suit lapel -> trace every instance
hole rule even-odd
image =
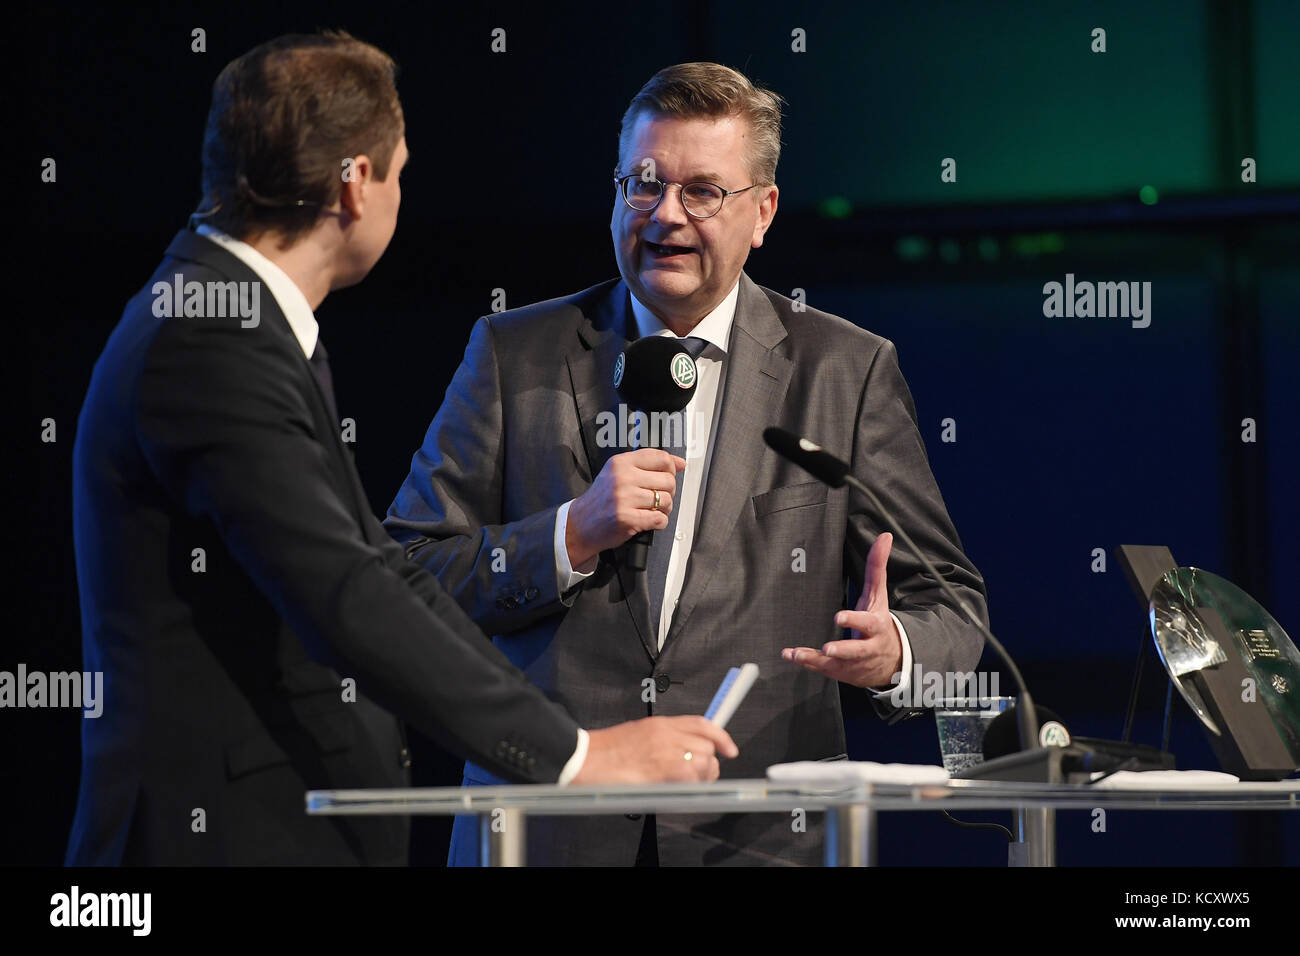
[[[597,442],[597,416],[606,411],[617,411],[619,399],[613,383],[613,373],[617,356],[636,335],[626,286],[620,281],[584,314],[577,330],[578,340],[565,356],[582,432],[582,440],[592,481],[610,458],[622,449],[615,447],[601,447]]]
[[[739,515],[754,492],[753,483],[765,447],[761,432],[776,420],[793,370],[793,363],[774,350],[788,333],[763,291],[742,272],[736,312],[729,341],[725,385],[704,497],[701,502],[700,518],[676,611],[664,644],[664,652],[683,631],[717,567]]]
[[[582,439],[590,477],[593,481],[610,458],[624,449],[615,444],[602,447],[597,441],[598,430],[597,417],[603,412],[617,412],[620,399],[613,383],[613,373],[617,357],[630,341],[638,337],[626,284],[619,280],[584,316],[578,327],[578,340],[566,356],[571,385],[582,433]],[[652,659],[658,656],[656,630],[650,627],[648,586],[645,573],[633,573],[625,567],[620,557],[616,563],[617,575],[635,628],[647,654]]]

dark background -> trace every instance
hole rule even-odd
[[[411,154],[397,236],[363,285],[330,296],[318,312],[330,349],[342,415],[357,420],[357,461],[376,514],[386,511],[461,356],[472,324],[500,287],[511,307],[580,290],[617,274],[608,233],[618,122],[630,97],[661,66],[703,58],[734,66],[788,99],[776,224],[747,266],[751,278],[893,339],[913,393],[933,467],[967,551],[987,579],[993,628],[1019,659],[1037,699],[1061,713],[1076,734],[1117,737],[1145,619],[1112,553],[1118,543],[1167,544],[1179,560],[1229,577],[1300,633],[1295,375],[1300,354],[1300,122],[1300,8],[1288,0],[1060,4],[940,3],[825,5],[766,1],[573,7],[489,4],[462,11],[430,5],[280,4],[90,9],[59,3],[34,12],[10,42],[29,56],[20,108],[34,113],[15,146],[20,196],[31,208],[24,254],[9,267],[35,303],[10,329],[29,383],[27,413],[12,422],[11,624],[0,669],[79,670],[80,630],[71,529],[70,462],[78,413],[94,360],[127,299],[143,284],[199,199],[199,145],[213,78],[226,62],[276,34],[338,26],[387,50],[398,62]],[[1092,833],[1086,812],[1059,814],[1062,864],[1298,864],[1300,820],[1280,814],[1111,813],[1106,834]],[[0,863],[60,863],[77,793],[79,713],[23,710],[0,714],[4,782]],[[1002,865],[1002,837],[954,828],[931,813],[882,817],[880,863]],[[1041,286],[1070,272],[1080,280],[1152,282],[1152,326],[1136,330],[1124,319],[1045,319]],[[937,734],[929,718],[886,728],[846,693],[851,758],[937,763]],[[1183,768],[1217,769],[1199,726],[1177,697],[1170,745]],[[460,761],[417,739],[414,771],[420,785],[456,785]],[[1158,744],[1166,682],[1148,669],[1135,739]],[[441,863],[450,822],[417,819],[412,860]],[[1258,183],[1240,183],[1244,156],[1258,160]],[[507,30],[507,53],[489,52],[492,28]],[[57,183],[39,181],[42,158],[57,159]],[[957,159],[958,182],[940,182],[942,158]],[[1090,53],[1092,28],[1107,30],[1107,53]],[[207,53],[190,52],[192,28],[206,29]],[[43,418],[57,421],[56,443],[38,441]],[[940,441],[942,419],[956,419],[957,442]],[[1244,417],[1256,419],[1258,441],[1240,441]],[[807,31],[807,53],[791,52],[793,29]],[[1093,548],[1107,551],[1106,572],[1093,572]]]

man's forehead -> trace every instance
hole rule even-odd
[[[667,117],[644,113],[638,119],[629,138],[624,162],[639,166],[644,159],[653,159],[656,164],[670,167],[676,174],[707,179],[715,179],[733,175],[744,169],[747,125],[737,117]]]

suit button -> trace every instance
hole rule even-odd
[[[638,813],[630,813],[624,815],[628,820],[637,821],[642,820],[642,815]]]
[[[404,747],[400,750],[399,757],[400,764],[403,769],[411,768],[412,763],[410,753],[408,748]]]
[[[655,687],[658,693],[662,694],[668,691],[670,684],[670,680],[669,675],[663,674],[659,674],[655,676]]]
[[[525,593],[526,600],[533,600],[537,598],[539,591],[536,587],[529,587]]]

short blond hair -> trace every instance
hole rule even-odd
[[[620,162],[626,152],[633,128],[642,113],[654,116],[688,118],[717,118],[738,116],[747,120],[753,135],[746,165],[755,182],[760,185],[773,185],[781,148],[782,98],[774,92],[755,86],[743,73],[713,62],[690,62],[670,66],[657,72],[632,99],[623,117],[619,137]]]

